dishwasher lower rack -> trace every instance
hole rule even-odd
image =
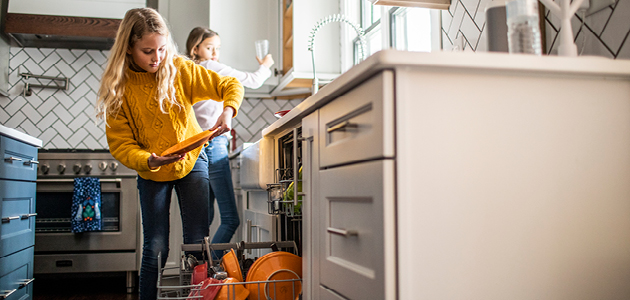
[[[267,280],[262,280],[239,282],[232,280],[223,280],[219,282],[204,282],[197,284],[191,284],[192,272],[178,267],[164,268],[160,266],[157,283],[158,295],[157,299],[184,300],[202,299],[207,300],[277,300],[302,299],[302,279],[291,270],[279,270],[293,273],[298,278],[286,279],[277,279],[269,280],[276,272],[272,273]],[[297,249],[294,242],[268,242],[244,243],[208,244],[207,238],[205,244],[182,245],[182,251],[202,251],[209,254],[211,250],[248,249],[270,248],[276,250],[280,248],[292,248]],[[165,270],[176,270],[177,275],[164,275]],[[162,262],[159,254],[157,262]],[[201,263],[208,263],[207,260]]]

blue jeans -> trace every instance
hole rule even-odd
[[[167,182],[156,182],[138,177],[137,183],[140,199],[144,240],[139,287],[141,300],[154,300],[157,296],[157,286],[158,268],[157,255],[161,253],[160,267],[165,265],[169,252],[170,206],[172,191],[175,187],[181,213],[184,244],[201,243],[209,231],[208,223],[208,167],[207,156],[202,151],[191,172],[181,179]],[[198,258],[202,258],[201,253],[194,253]]]
[[[228,157],[228,140],[226,136],[220,136],[211,140],[209,145],[205,149],[208,159],[209,187],[210,191],[209,204],[209,224],[212,223],[214,215],[214,200],[216,199],[220,213],[221,222],[217,231],[212,239],[212,243],[229,243],[240,223],[237,209]],[[222,251],[214,251],[213,259],[219,259],[222,255]]]

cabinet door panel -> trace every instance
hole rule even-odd
[[[0,211],[2,219],[0,226],[0,256],[5,256],[31,246],[34,245],[35,214],[35,204],[36,182],[30,182],[12,181],[6,180],[0,180],[0,191],[2,192],[0,202]]]
[[[319,262],[320,266],[319,279],[321,284],[351,299],[385,299],[385,260],[384,213],[383,201],[393,201],[393,195],[386,195],[384,169],[393,167],[392,160],[381,160],[320,171],[320,225],[317,230],[320,237],[320,245]]]
[[[393,74],[389,71],[385,71],[371,78],[346,94],[339,97],[320,109],[320,132],[323,137],[320,141],[321,161],[321,167],[325,167],[360,161],[394,157],[393,101],[387,99],[393,98]]]
[[[265,39],[269,40],[269,52],[276,63],[271,67],[272,73],[274,68],[279,68],[280,63],[279,18],[279,0],[240,0],[236,1],[210,0],[210,28],[218,33],[222,37],[221,54],[221,62],[237,70],[249,72],[256,72],[260,66],[256,60],[255,41]],[[273,75],[265,81],[267,85],[275,85],[279,82]]]
[[[4,136],[0,136],[0,151],[3,156],[2,165],[0,165],[0,179],[11,179],[35,181],[37,176],[37,164],[31,163],[37,160],[37,148],[33,146],[24,143]]]
[[[0,258],[0,295],[4,295],[11,294],[5,299],[10,300],[23,300],[32,299],[33,271],[33,262],[34,248],[30,247],[21,251],[6,257]]]

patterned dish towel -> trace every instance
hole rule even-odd
[[[77,233],[89,231],[100,231],[102,227],[102,222],[100,209],[101,207],[101,188],[99,178],[89,177],[74,178],[74,191],[71,210],[72,214],[72,232]]]

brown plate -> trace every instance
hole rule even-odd
[[[183,154],[199,147],[210,140],[210,138],[215,131],[205,130],[200,133],[193,136],[169,148],[160,154],[162,155],[160,156],[177,155]]]

